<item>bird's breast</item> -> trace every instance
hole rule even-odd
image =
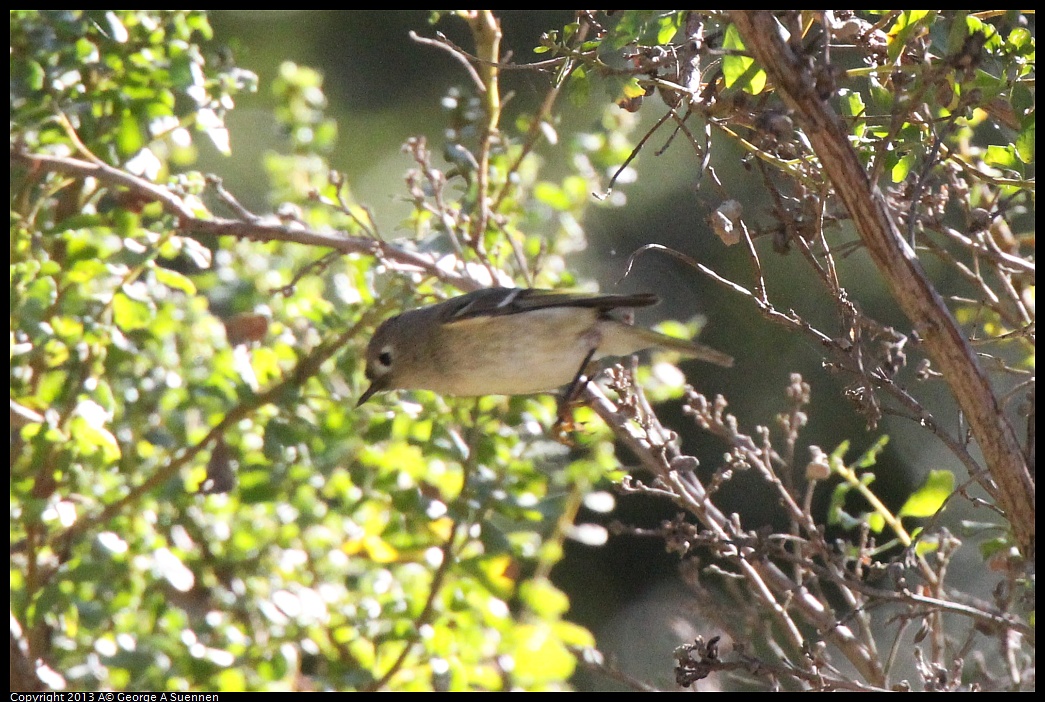
[[[516,314],[460,320],[444,327],[443,341],[433,360],[438,372],[427,389],[444,394],[465,396],[529,394],[552,391],[573,381],[588,353],[600,343],[596,311],[573,308],[550,308]]]

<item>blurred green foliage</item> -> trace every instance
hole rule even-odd
[[[255,243],[245,239],[197,240],[180,234],[177,220],[137,192],[100,179],[20,169],[12,175],[12,400],[43,415],[13,435],[11,492],[12,610],[69,689],[235,690],[386,687],[394,689],[554,688],[563,686],[576,665],[569,647],[594,643],[587,630],[563,620],[569,602],[547,579],[581,490],[617,469],[604,430],[590,431],[572,453],[543,437],[556,409],[550,398],[452,402],[421,392],[401,410],[353,406],[363,381],[359,361],[367,330],[389,311],[453,291],[417,275],[393,276],[366,255],[321,258],[306,246]],[[206,219],[215,201],[204,174],[191,170],[199,134],[229,150],[223,117],[258,81],[215,46],[205,13],[191,11],[16,11],[11,14],[12,136],[26,152],[102,161],[168,187]],[[288,148],[265,159],[273,200],[289,220],[314,228],[373,235],[367,213],[325,161],[338,132],[325,112],[321,75],[288,62],[271,88]],[[490,171],[507,178],[497,216],[483,235],[490,262],[546,287],[568,280],[557,254],[562,227],[575,228],[593,185],[574,173],[560,182],[538,181],[539,159],[508,135],[492,152]],[[449,225],[467,228],[475,174],[443,175],[432,166],[424,143],[413,144],[416,250],[439,252]],[[456,92],[445,102],[454,144],[474,144],[483,111]],[[293,372],[323,340],[358,327],[338,356],[298,382]],[[577,158],[613,162],[605,141],[576,139]],[[430,207],[431,195],[449,179],[444,210],[462,218],[454,223]],[[543,266],[523,271],[506,237]],[[273,386],[280,388],[271,404],[256,399]],[[235,406],[236,421],[213,434]]]

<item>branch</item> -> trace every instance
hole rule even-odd
[[[202,218],[180,197],[166,187],[106,164],[66,157],[31,153],[11,146],[10,159],[12,164],[21,163],[33,171],[57,172],[80,177],[91,177],[111,185],[126,188],[148,201],[159,202],[167,213],[177,218],[179,227],[184,233],[193,235],[226,236],[264,242],[277,241],[329,248],[345,254],[355,253],[374,256],[408,268],[415,268],[463,291],[471,291],[481,287],[476,281],[440,266],[438,256],[412,252],[373,238],[353,236],[337,231],[325,232],[294,225],[286,225],[259,219],[249,221],[216,217]]]
[[[1035,549],[1035,487],[1014,430],[1006,418],[971,345],[899,231],[880,190],[870,181],[848,139],[848,134],[840,118],[818,94],[815,79],[805,61],[784,38],[774,14],[764,11],[732,11],[729,15],[743,39],[801,125],[837,195],[846,206],[863,241],[890,290],[920,336],[932,360],[947,381],[979,445],[991,474],[998,484],[1000,501],[1023,553],[1029,557]]]
[[[726,555],[742,573],[751,593],[780,626],[781,635],[796,650],[802,650],[808,641],[790,611],[796,610],[806,624],[816,627],[819,633],[832,641],[865,679],[879,685],[885,678],[873,652],[850,627],[836,619],[832,611],[812,594],[807,587],[788,576],[775,564],[759,557],[750,546],[728,546]],[[710,500],[706,488],[692,470],[697,460],[681,454],[673,439],[673,434],[661,426],[654,415],[647,415],[643,421],[645,435],[641,436],[632,430],[628,413],[620,411],[596,385],[588,382],[584,391],[585,402],[609,425],[618,440],[628,447],[641,462],[671,494],[672,499],[683,508],[700,519],[701,523],[724,543],[733,544],[737,525]]]

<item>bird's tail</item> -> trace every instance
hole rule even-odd
[[[611,334],[615,339],[605,339],[599,350],[608,355],[627,355],[648,348],[657,348],[676,352],[688,357],[726,367],[733,367],[734,360],[731,356],[693,341],[668,336],[658,332],[640,327],[621,324],[620,333]]]

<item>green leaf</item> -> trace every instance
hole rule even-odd
[[[911,170],[917,163],[917,156],[911,153],[907,153],[899,158],[892,167],[890,172],[891,178],[893,183],[900,183],[906,180],[909,175]]]
[[[509,631],[506,641],[506,650],[514,662],[513,675],[529,686],[537,686],[557,680],[567,679],[572,673],[577,661],[550,626],[544,623],[518,625]]]
[[[877,534],[882,532],[885,526],[885,520],[884,516],[877,512],[873,512],[868,515],[867,520],[868,525],[871,531]]]
[[[561,616],[567,612],[570,604],[567,596],[546,579],[524,581],[519,587],[519,596],[534,612],[544,618]]]
[[[889,441],[888,435],[883,435],[876,440],[853,464],[854,468],[864,469],[875,465],[879,456]]]
[[[722,67],[725,87],[730,88],[735,85],[746,92],[756,95],[760,94],[766,87],[766,73],[757,67],[752,57],[733,54],[727,54],[723,59]],[[723,45],[725,49],[731,49],[737,51],[745,51],[739,32],[733,24],[727,28]]]
[[[101,423],[81,417],[75,417],[69,422],[70,434],[79,453],[89,456],[99,453],[104,464],[112,464],[120,458],[121,452],[119,445],[114,435]]]
[[[25,74],[24,78],[27,86],[31,91],[39,91],[43,89],[46,73],[41,65],[35,61],[28,61],[25,67]]]
[[[898,512],[898,517],[918,517],[923,518],[935,515],[954,490],[954,475],[950,471],[942,470],[933,470],[929,475],[924,485],[911,495]]]
[[[1007,43],[1015,50],[1019,51],[1026,47],[1033,47],[1033,36],[1027,28],[1023,27],[1015,27],[1010,33],[1007,39]]]
[[[181,291],[187,295],[192,296],[196,294],[197,289],[193,281],[186,276],[176,271],[159,266],[153,267],[153,273],[157,281],[170,288]]]
[[[853,487],[847,483],[843,482],[835,486],[831,494],[831,498],[828,509],[828,523],[834,525],[840,525],[847,529],[859,524],[859,520],[854,519],[843,510],[846,498]]]
[[[132,299],[122,292],[117,292],[113,297],[112,305],[115,324],[125,332],[143,329],[147,327],[153,318],[153,312],[149,305],[141,301]]]
[[[675,12],[670,14],[659,17],[656,21],[657,30],[656,43],[662,45],[669,43],[675,37],[681,25],[683,13],[679,12]]]
[[[850,441],[847,439],[839,443],[839,445],[834,449],[830,455],[830,461],[833,465],[835,462],[844,464],[844,458],[850,447]]]
[[[580,68],[571,73],[567,83],[567,96],[573,106],[582,107],[588,104],[591,93],[591,81],[584,70]]]
[[[1023,163],[1030,164],[1035,162],[1035,145],[1037,129],[1034,116],[1031,115],[1030,119],[1024,125],[1015,143],[1016,150],[1016,154]]]
[[[915,547],[916,554],[920,556],[924,556],[936,551],[941,547],[938,539],[917,539],[918,535],[922,533],[920,528],[913,530],[912,537],[916,538]]]
[[[121,123],[116,135],[116,140],[120,153],[125,156],[130,156],[138,153],[144,145],[145,141],[143,137],[139,122],[136,116],[130,110],[124,110],[121,117]]]
[[[866,106],[860,93],[847,89],[839,89],[840,105],[842,114],[851,118],[852,128],[852,132],[855,136],[860,137],[864,136],[866,129]]]
[[[932,20],[931,15],[935,17],[935,11],[921,10],[909,10],[901,13],[888,32],[890,38],[887,51],[890,61],[896,61],[910,40],[930,25]]]

